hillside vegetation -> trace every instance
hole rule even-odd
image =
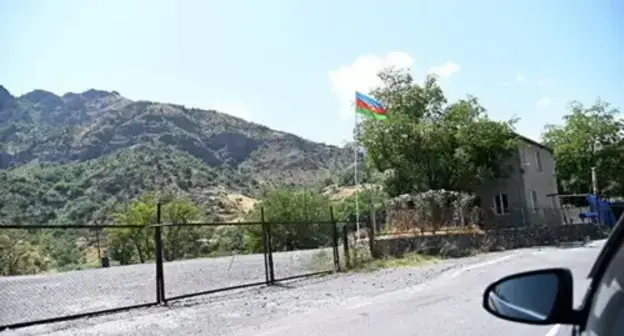
[[[111,210],[145,193],[164,190],[172,191],[188,196],[203,208],[206,218],[232,218],[239,209],[233,195],[258,197],[262,188],[286,185],[319,186],[333,179],[350,164],[351,157],[346,149],[313,142],[215,111],[190,108],[178,105],[126,99],[116,92],[89,90],[82,93],[68,93],[61,96],[42,90],[36,90],[19,97],[14,97],[0,85],[0,222],[32,224],[84,224],[110,221]]]

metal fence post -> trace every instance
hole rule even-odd
[[[268,250],[267,249],[268,255],[269,277],[269,282],[272,286],[275,282],[274,265],[273,261],[272,248],[272,246],[271,223],[269,222],[263,221],[266,225],[266,238]],[[264,212],[262,207],[261,209],[261,214],[264,219]]]
[[[161,205],[159,202],[157,205],[157,219],[156,217],[157,224],[154,228],[155,253],[156,265],[156,294],[157,304],[166,303],[165,292],[164,276],[163,257],[163,246],[161,228]]]
[[[375,234],[374,221],[369,221],[368,237],[369,239],[369,249],[372,257],[375,259],[377,258],[376,255],[377,255],[375,249]]]
[[[333,208],[334,207],[330,206],[330,218],[332,229],[332,243],[333,247],[334,267],[334,271],[336,272],[340,272],[340,266],[338,240],[339,240],[338,235],[338,229],[336,221],[335,221]]]
[[[376,212],[373,200],[371,197],[370,210],[371,215],[370,218],[370,222],[373,229],[373,234],[377,234],[378,229],[377,225],[376,216]]]
[[[267,227],[264,216],[264,208],[262,207],[260,208],[261,220],[262,241],[263,247],[264,264],[266,285],[271,285],[270,277],[269,264],[269,259],[268,259],[270,248],[268,244]]]
[[[343,245],[345,260],[345,265],[347,269],[351,268],[351,261],[349,247],[348,229],[348,225],[343,225]]]

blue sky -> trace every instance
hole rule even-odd
[[[195,107],[216,109],[317,141],[339,144],[351,135],[354,117],[348,105],[355,89],[365,90],[376,84],[375,74],[381,67],[389,65],[409,66],[420,80],[431,70],[441,75],[441,84],[451,100],[473,94],[480,98],[492,117],[497,119],[522,118],[517,129],[529,137],[538,138],[545,123],[559,123],[569,101],[575,99],[591,105],[598,96],[614,105],[624,107],[624,21],[624,2],[616,0],[582,0],[469,1],[465,0],[305,1],[292,0],[164,1],[113,0],[101,1],[0,1],[0,83],[17,96],[39,87],[56,93],[81,92],[90,88],[118,91],[128,98],[171,102]]]

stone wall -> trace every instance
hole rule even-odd
[[[570,225],[510,228],[489,230],[484,234],[465,234],[437,235],[402,237],[387,238],[381,237],[376,239],[373,252],[376,257],[392,256],[397,257],[409,252],[414,252],[451,257],[459,257],[481,252],[489,252],[531,247],[558,245],[562,243],[579,242],[591,240],[603,239],[608,237],[610,230],[594,224],[576,224]]]

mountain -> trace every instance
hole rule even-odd
[[[346,149],[314,142],[212,110],[189,108],[179,105],[146,101],[135,101],[125,98],[115,91],[90,90],[80,93],[67,93],[61,96],[39,89],[17,97],[0,85],[0,217],[32,223],[80,223],[107,220],[112,208],[145,192],[169,190],[190,196],[205,207],[207,216],[227,214],[232,209],[224,209],[223,198],[231,199],[231,195],[253,196],[258,194],[263,185],[284,185],[317,186],[340,173],[352,163],[350,152]]]

